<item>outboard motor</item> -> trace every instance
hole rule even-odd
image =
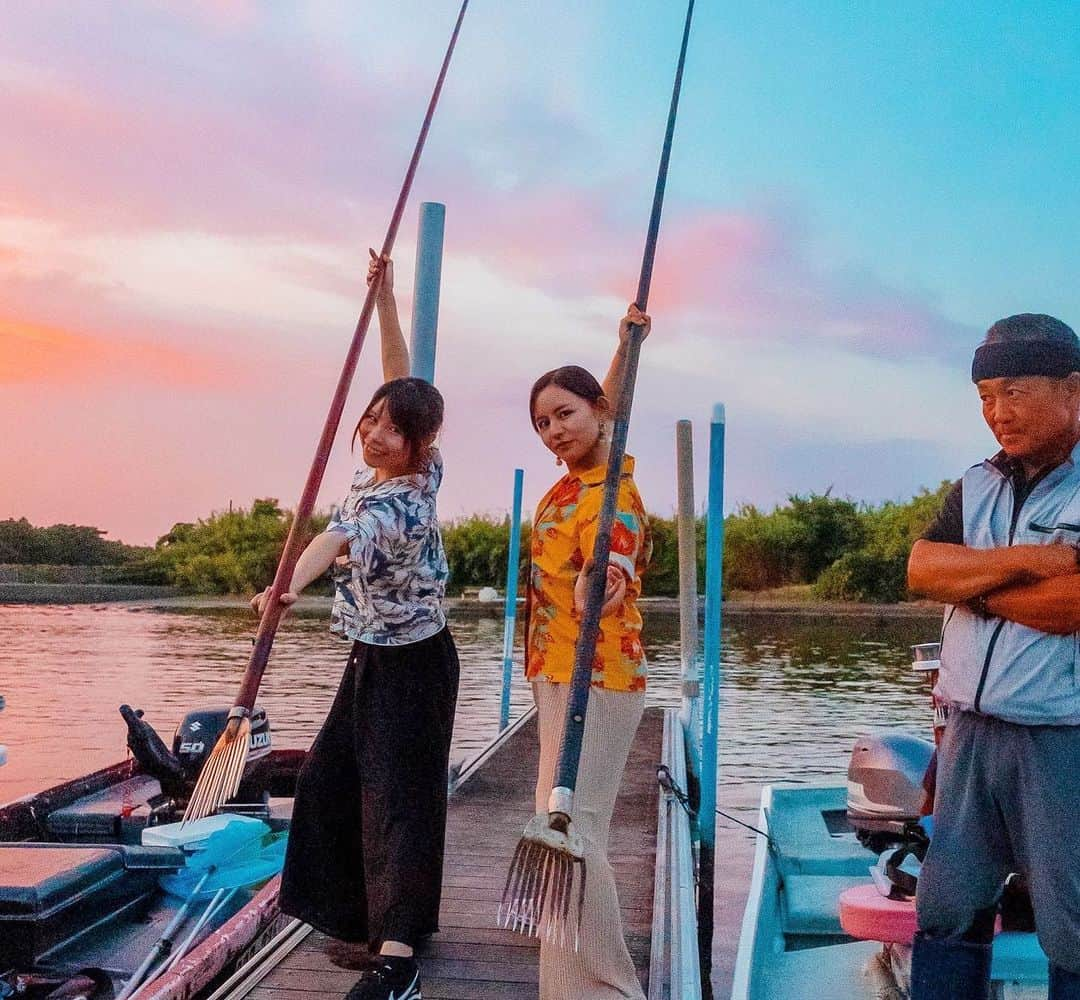
[[[186,787],[185,776],[180,761],[166,746],[152,726],[145,720],[143,711],[124,704],[118,708],[128,728],[127,746],[146,774],[158,779],[165,793],[174,797],[183,797]]]
[[[855,743],[847,773],[847,817],[863,844],[876,852],[906,839],[912,825],[917,823],[925,811],[926,794],[924,780],[934,752],[934,745],[929,741],[901,733],[885,733],[860,737]]]
[[[180,723],[174,735],[172,752],[178,759],[186,780],[195,782],[227,723],[229,708],[211,708],[189,712]],[[271,736],[269,722],[265,711],[257,705],[252,712],[250,719],[251,727],[247,760],[248,764],[269,754],[271,749]]]

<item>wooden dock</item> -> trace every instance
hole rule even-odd
[[[495,917],[511,857],[526,821],[533,813],[533,790],[538,758],[535,715],[520,725],[468,774],[450,798],[440,931],[421,950],[423,991],[426,1000],[535,1000],[538,996],[538,942],[495,926]],[[616,876],[626,939],[645,990],[648,984],[657,816],[656,766],[661,754],[663,711],[647,708],[634,742],[613,815],[609,850]],[[312,933],[249,994],[251,1000],[313,1000],[314,996],[342,997],[356,980],[356,973],[333,966],[323,953],[324,937]]]

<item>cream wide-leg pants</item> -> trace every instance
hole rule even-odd
[[[582,750],[573,807],[573,825],[586,844],[586,890],[578,950],[540,939],[540,1000],[614,1000],[619,997],[646,1000],[625,943],[613,871],[607,857],[609,827],[621,779],[644,706],[644,692],[621,692],[592,688],[588,702]],[[563,727],[570,684],[539,681],[532,685],[538,712],[540,755],[535,801],[537,813],[546,813]]]

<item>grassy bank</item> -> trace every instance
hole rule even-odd
[[[813,596],[811,586],[799,586],[756,592],[737,592],[723,602],[724,616],[765,616],[842,618],[847,617],[912,618],[936,621],[941,617],[941,606],[932,602],[904,602],[888,604],[823,600]],[[165,588],[143,587],[102,587],[26,588],[28,596],[12,595],[0,584],[0,603],[48,603],[61,604],[127,602],[137,606],[167,610],[247,610],[248,598],[242,595],[190,595]],[[456,613],[501,619],[504,613],[503,600],[483,604],[473,598],[450,597],[445,604]],[[328,595],[303,596],[293,609],[301,614],[328,615],[332,601]],[[643,613],[678,614],[679,600],[669,597],[645,597],[640,602]],[[699,618],[704,614],[704,595],[699,597]],[[519,601],[519,618],[523,616],[523,602]]]
[[[85,584],[0,583],[0,604],[71,604],[104,603],[123,601],[149,601],[173,598],[179,593],[175,588],[157,586],[89,583]]]

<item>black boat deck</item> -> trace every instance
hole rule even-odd
[[[533,1000],[538,996],[538,942],[495,927],[495,917],[513,850],[533,809],[532,795],[538,756],[535,716],[506,738],[450,799],[440,932],[421,951],[424,996],[429,1000]],[[616,876],[626,939],[645,990],[648,984],[657,816],[656,765],[660,759],[663,724],[662,709],[647,709],[634,741],[614,812],[609,850]],[[316,996],[342,997],[356,980],[356,973],[333,966],[322,952],[324,937],[312,933],[249,994],[250,1000],[311,1000]]]

